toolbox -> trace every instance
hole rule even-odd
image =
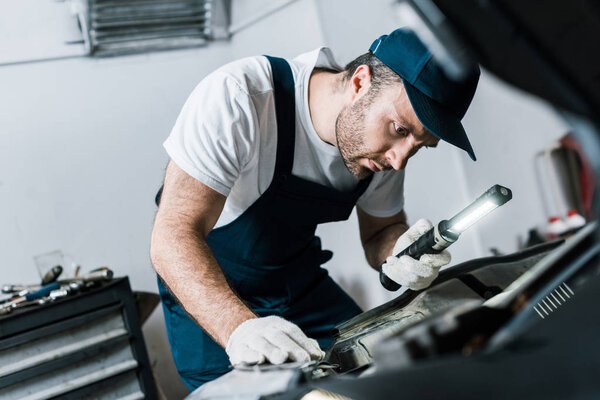
[[[40,306],[14,310],[11,314],[0,316],[0,399],[84,399],[91,398],[114,399],[156,399],[157,393],[143,337],[135,301],[127,277],[114,279],[99,287]]]

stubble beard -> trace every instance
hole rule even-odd
[[[335,129],[337,146],[345,165],[351,174],[359,179],[363,179],[373,174],[373,171],[359,164],[360,159],[367,158],[369,153],[365,141],[365,119],[371,100],[367,94],[361,98],[355,103],[342,109],[336,119]]]

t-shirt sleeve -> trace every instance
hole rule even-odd
[[[383,172],[376,173],[367,189],[357,202],[357,205],[364,211],[370,215],[381,218],[394,216],[404,208],[404,170],[395,171],[391,170]]]
[[[256,142],[255,110],[250,97],[240,86],[234,78],[223,72],[215,71],[204,79],[194,90],[186,101],[168,138],[163,144],[172,161],[191,176],[223,195],[228,196],[233,185],[253,153]]]

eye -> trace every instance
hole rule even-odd
[[[408,131],[402,126],[395,122],[393,123],[395,132],[399,135],[403,137],[407,136],[408,135]]]

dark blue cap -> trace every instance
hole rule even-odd
[[[433,60],[431,54],[424,45],[413,32],[404,28],[393,31],[390,35],[383,35],[373,42],[369,50],[381,61],[400,76],[414,111],[422,125],[435,136],[460,148],[467,152],[472,159],[476,160],[474,152],[461,122],[473,98],[480,74],[478,66],[474,68],[472,73],[465,80],[457,81],[449,79]]]

